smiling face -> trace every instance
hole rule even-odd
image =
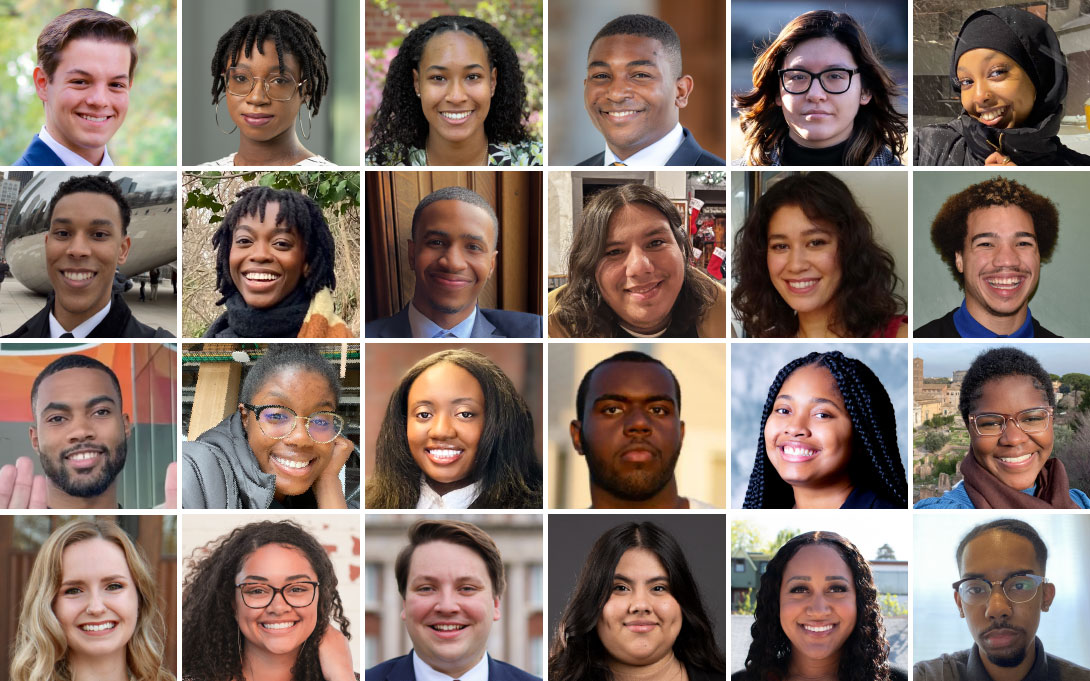
[[[862,75],[857,73],[851,76],[851,84],[845,92],[833,95],[825,91],[818,79],[813,79],[810,89],[804,94],[788,94],[780,81],[776,104],[782,107],[791,139],[802,146],[812,148],[826,148],[848,140],[852,133],[855,119],[860,107],[870,102],[871,94],[863,88]],[[784,57],[782,69],[802,69],[816,74],[831,68],[856,69],[858,65],[848,48],[834,38],[824,37],[803,41]]]
[[[970,116],[984,125],[998,129],[1021,127],[1032,113],[1036,96],[1036,90],[1029,75],[1011,58],[1004,53],[988,49],[978,48],[966,52],[959,58],[956,71],[961,94],[961,102],[965,110]]]
[[[93,192],[75,192],[64,196],[55,204],[45,242],[45,254],[48,275],[55,294],[53,313],[59,323],[67,330],[71,330],[104,308],[111,298],[115,269],[126,261],[131,241],[123,232],[120,208],[110,195]]]
[[[418,376],[409,389],[407,407],[407,440],[414,460],[428,480],[430,486],[441,495],[475,482],[469,477],[476,460],[477,450],[485,423],[485,400],[480,384],[466,369],[449,362],[441,362],[428,368]]]
[[[263,608],[251,608],[245,604],[241,589],[235,588],[234,612],[245,646],[245,655],[282,656],[294,661],[304,643],[314,631],[317,623],[318,593],[307,607],[294,607],[288,604],[282,593],[275,593],[269,605]],[[318,581],[315,571],[302,551],[295,546],[276,544],[265,544],[246,557],[235,577],[235,584],[248,584],[252,590],[270,586],[278,588],[301,581]]]
[[[955,254],[955,266],[963,275],[967,309],[976,320],[988,327],[990,319],[1000,324],[1015,316],[1019,322],[1024,321],[1029,300],[1035,291],[1039,281],[1041,260],[1032,215],[1016,205],[979,207],[968,214],[965,242],[962,251]]]
[[[663,330],[670,322],[670,314],[684,283],[685,258],[674,237],[668,220],[657,208],[641,203],[630,203],[618,208],[609,220],[607,237],[595,271],[595,278],[601,297],[617,316],[624,327],[638,333],[653,333]]]
[[[277,224],[280,208],[279,202],[269,202],[265,208],[265,219],[261,220],[258,215],[252,214],[240,217],[231,237],[232,241],[228,258],[230,278],[248,306],[259,309],[269,308],[279,303],[296,288],[309,270],[306,260],[306,247],[297,229],[286,222]]]
[[[833,226],[824,221],[812,221],[797,204],[780,207],[771,217],[768,228],[767,266],[773,286],[788,305],[799,313],[822,314],[831,319],[836,313],[836,294],[839,288],[842,274],[838,250],[838,236]]]
[[[410,561],[401,615],[417,656],[435,670],[456,678],[476,665],[483,657],[493,622],[500,619],[500,599],[494,592],[485,561],[473,549],[444,541],[435,541],[415,547]]]
[[[681,629],[683,618],[680,606],[672,594],[666,571],[656,554],[645,548],[632,548],[623,553],[617,564],[609,597],[599,617],[596,630],[604,648],[613,661],[632,666],[652,665],[670,653]]]
[[[487,48],[477,36],[460,31],[451,30],[432,37],[425,46],[418,65],[413,71],[414,87],[420,98],[421,107],[428,124],[428,143],[468,144],[485,146],[487,142],[484,128],[497,82],[497,70],[490,66]]]
[[[1054,442],[1054,435],[1052,423],[1043,432],[1027,433],[1009,419],[999,437],[977,435],[974,429],[970,427],[970,436],[973,454],[977,462],[1009,487],[1019,490],[1031,487],[1051,454]],[[1049,407],[1047,395],[1033,385],[1033,379],[1025,374],[992,379],[982,385],[980,399],[974,401],[970,416],[988,413],[1012,416],[1026,409]]]
[[[274,100],[266,94],[265,82],[279,81],[285,84],[288,77],[296,84],[300,84],[302,71],[297,58],[289,52],[283,53],[283,71],[279,66],[275,44],[270,38],[259,45],[255,44],[249,57],[240,51],[227,73],[223,74],[224,79],[244,80],[246,76],[257,79],[248,95],[236,96],[226,92],[223,97],[229,114],[241,135],[254,142],[273,144],[282,142],[287,138],[295,138],[295,123],[304,100],[306,84],[296,88],[288,101]],[[228,82],[228,91],[233,85]]]
[[[255,414],[240,404],[239,409],[249,445],[262,471],[276,476],[274,497],[280,501],[286,496],[297,496],[307,491],[330,462],[335,440],[324,444],[315,442],[309,435],[302,419],[297,420],[293,429],[287,436],[280,439],[268,437],[262,432]],[[308,416],[317,412],[336,411],[336,398],[325,378],[309,370],[294,366],[288,366],[278,372],[272,374],[253,396],[253,406],[278,405],[290,408],[299,416]]]
[[[624,159],[661,139],[678,124],[679,109],[685,107],[693,85],[691,77],[675,74],[668,55],[659,39],[633,35],[612,35],[598,39],[592,44],[588,57],[587,75],[584,81],[584,104],[593,124],[600,131],[611,151],[619,158]]]
[[[61,52],[58,65],[50,79],[40,66],[34,69],[34,82],[37,94],[45,106],[46,129],[60,144],[96,165],[102,161],[106,145],[124,121],[129,103],[131,53],[129,45],[86,38],[74,40],[68,43]]]
[[[822,488],[842,484],[850,480],[849,469],[852,451],[852,424],[835,380],[827,368],[815,365],[798,367],[784,382],[766,422],[764,433],[766,454],[781,478],[793,487]]]
[[[786,564],[779,591],[779,616],[782,629],[791,643],[791,656],[813,662],[839,659],[842,648],[854,629],[857,618],[856,591],[851,570],[838,551],[830,545],[820,543],[802,546]]]

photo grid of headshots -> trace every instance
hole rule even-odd
[[[0,0],[0,413],[0,681],[713,681],[1027,681],[1090,681],[1090,297],[1083,288],[1090,240],[1090,0]]]

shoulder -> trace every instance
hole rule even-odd
[[[868,164],[871,166],[902,166],[902,164],[889,147],[883,146],[879,152]]]
[[[364,335],[368,338],[407,338],[412,336],[411,327],[408,321],[407,306],[394,315],[369,321],[365,326]]]
[[[727,316],[725,298],[725,288],[710,277],[707,278],[715,285],[715,297],[711,306],[705,311],[698,324],[698,337],[703,338],[726,338]]]
[[[497,660],[489,656],[489,681],[541,681],[541,679],[530,674],[508,663]]]
[[[558,301],[561,291],[565,289],[567,285],[565,284],[555,289],[548,294],[547,303],[547,316],[548,336],[552,338],[566,338],[571,337],[571,330],[564,326],[560,321],[556,312],[560,306]]]
[[[531,138],[518,143],[488,144],[488,165],[497,166],[543,166],[542,149],[542,141]]]
[[[687,128],[683,128],[683,140],[681,145],[669,159],[666,165],[726,166],[726,161],[703,149],[693,135]]]
[[[366,670],[365,675],[365,681],[385,681],[390,673],[396,669],[399,665],[405,665],[407,671],[403,670],[407,675],[397,677],[396,681],[408,681],[415,678],[415,674],[411,662],[411,655],[405,655],[380,662],[371,668]]]
[[[203,337],[205,338],[228,337],[236,337],[230,328],[227,313],[223,312],[208,328]]]
[[[1058,669],[1058,678],[1062,681],[1084,681],[1090,677],[1090,670],[1080,665],[1046,653],[1047,660],[1050,668],[1050,673],[1054,669]]]
[[[1073,488],[1069,490],[1069,494],[1072,500],[1081,508],[1085,509],[1090,508],[1090,498],[1085,492]]]
[[[18,166],[64,166],[65,164],[61,158],[36,134],[35,134],[30,143],[22,155],[13,165]]]
[[[955,487],[944,494],[940,497],[922,499],[913,506],[913,508],[920,509],[974,509],[975,507],[960,481]]]
[[[215,166],[234,166],[234,161],[235,153],[232,153],[227,156],[216,160],[207,162],[200,164],[202,166],[206,166],[210,167]]]
[[[599,166],[603,165],[604,161],[604,151],[599,153],[576,164],[576,165],[581,166]]]
[[[916,663],[913,667],[913,681],[959,681],[965,673],[970,650],[964,650],[949,654],[944,654],[937,658]]]
[[[48,300],[44,307],[36,313],[17,329],[11,333],[3,336],[9,338],[49,338],[48,316],[51,304]]]
[[[913,333],[914,337],[924,337],[955,338],[959,336],[953,322],[953,317],[957,307],[942,317],[931,321],[916,329]]]
[[[1036,318],[1033,318],[1032,323],[1034,331],[1034,336],[1037,338],[1060,338],[1062,337],[1044,328]]]
[[[502,333],[507,337],[512,338],[524,337],[529,338],[541,338],[543,324],[541,315],[524,312],[480,308],[480,313]]]
[[[230,489],[237,487],[233,471],[222,450],[210,443],[199,441],[188,441],[182,443],[182,508],[229,508]]]
[[[916,128],[914,139],[914,162],[918,165],[966,165],[965,157],[963,123],[960,118],[946,123],[934,124],[922,127]]]
[[[751,676],[748,670],[743,669],[738,671],[731,674],[731,681],[751,681]]]

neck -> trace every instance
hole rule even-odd
[[[658,661],[643,665],[631,665],[620,662],[611,658],[608,665],[615,681],[671,681],[682,678],[685,668],[670,649],[666,655]]]
[[[127,647],[106,655],[92,657],[79,655],[69,650],[68,659],[72,681],[128,681],[129,675],[126,659]]]
[[[832,321],[832,317],[826,309],[809,312],[801,312],[797,313],[798,323],[797,338],[817,338],[842,337],[843,335]]]
[[[245,649],[243,660],[243,671],[246,681],[293,681],[292,668],[298,658],[298,650],[280,654],[272,653],[266,650],[258,650],[243,638]]]
[[[614,494],[591,481],[590,490],[592,503],[591,508],[613,508],[682,509],[689,508],[689,500],[678,495],[676,477],[671,477],[668,483],[660,490],[650,497],[642,500],[631,500]]]
[[[425,144],[425,149],[428,165],[433,166],[462,165],[487,165],[487,151],[488,141],[482,126],[477,133],[465,140],[454,142],[429,134]]]
[[[1029,646],[1024,660],[1018,665],[1014,667],[1005,667],[994,664],[985,655],[981,654],[978,646],[973,647],[992,681],[1023,681],[1029,673],[1035,662],[1036,656],[1036,644],[1034,639]]]
[[[48,488],[48,506],[52,509],[108,509],[117,510],[118,506],[116,491],[116,480],[101,495],[90,497],[73,496],[60,489],[50,480]]]
[[[45,125],[46,130],[53,139],[70,151],[78,155],[94,165],[100,165],[105,155],[105,146],[88,149],[89,148],[73,148],[63,143],[54,132],[56,126],[51,126],[48,120]]]
[[[486,654],[483,650],[480,655],[473,660],[457,668],[452,668],[441,661],[439,665],[434,664],[420,656],[420,660],[437,672],[451,677],[454,679],[458,679],[479,664]],[[416,656],[420,655],[419,651],[416,651]]]
[[[630,332],[646,335],[652,335],[664,331],[669,325],[672,319],[671,315],[667,315],[667,317],[657,323],[643,327],[635,326],[618,319],[618,324],[621,328]]]
[[[853,486],[850,480],[845,479],[831,484],[826,483],[819,487],[793,487],[795,502],[795,508],[802,509],[837,509],[841,507],[851,493]]]
[[[1013,315],[994,315],[973,300],[966,298],[966,308],[970,315],[978,322],[994,333],[1001,335],[1009,335],[1017,331],[1026,321],[1028,314],[1028,304],[1024,305]]]
[[[465,478],[447,483],[442,483],[427,477],[425,483],[441,496],[449,493],[472,485],[474,481],[468,478]]]
[[[787,676],[788,681],[837,681],[839,677],[839,662],[840,652],[838,651],[828,657],[821,659],[813,659],[793,654],[788,665]]]
[[[293,165],[313,155],[299,142],[294,126],[268,141],[256,141],[244,136],[240,136],[240,145],[235,157],[235,165]]]
[[[474,310],[476,305],[467,305],[454,313],[438,310],[426,300],[422,300],[414,297],[413,304],[419,312],[425,316],[434,323],[444,329],[451,329],[468,318]]]
[[[111,297],[107,297],[95,309],[79,314],[72,313],[68,311],[54,299],[54,303],[52,309],[52,314],[57,321],[66,331],[70,332],[78,326],[105,308]],[[112,271],[108,276],[113,277]]]

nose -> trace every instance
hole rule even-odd
[[[89,237],[80,231],[73,231],[67,242],[66,254],[71,257],[75,258],[88,256],[91,250]]]
[[[828,94],[823,87],[819,79],[813,78],[809,89],[806,94],[807,99],[811,101],[823,101],[828,98]]]
[[[816,592],[810,602],[807,609],[810,613],[819,614],[830,612],[830,606],[824,594],[820,592]]]
[[[448,613],[458,612],[459,606],[453,590],[448,588],[443,588],[438,590],[438,596],[435,602],[434,608],[437,612]]]
[[[452,246],[446,248],[441,256],[440,260],[444,267],[450,271],[460,271],[466,268],[466,261],[459,249]]]
[[[85,612],[89,615],[94,616],[106,611],[106,608],[100,592],[93,588],[89,593],[87,607],[86,605]]]
[[[630,250],[625,261],[625,272],[627,277],[632,278],[651,272],[653,268],[649,257],[643,249],[637,247]]]
[[[1018,256],[1013,245],[1004,242],[1000,242],[993,255],[993,263],[996,267],[1000,266],[1012,267],[1018,265]]]
[[[457,436],[453,425],[453,419],[447,414],[438,411],[432,418],[428,436],[436,440],[450,440]]]
[[[266,90],[265,81],[263,78],[255,78],[254,82],[254,86],[245,99],[248,103],[257,104],[263,104],[269,102]]]
[[[286,443],[296,448],[308,447],[313,443],[305,427],[305,419],[300,417],[296,417],[292,431],[286,436],[282,440]]]
[[[788,267],[790,272],[800,272],[805,271],[808,267],[808,261],[805,253],[802,248],[791,248],[789,252],[788,261]]]
[[[985,615],[990,619],[1006,619],[1010,617],[1012,613],[1012,606],[999,584],[992,584],[992,590],[987,601]]]
[[[808,425],[808,416],[801,410],[796,410],[788,419],[784,429],[785,434],[798,437],[806,437],[811,434]]]
[[[1027,440],[1029,436],[1019,427],[1015,421],[1014,417],[1007,417],[1005,423],[1005,427],[999,437],[999,441],[1004,444],[1008,444],[1012,445],[1019,444]]]
[[[626,78],[614,77],[610,79],[606,95],[608,100],[618,102],[626,100],[631,97],[631,93],[629,85]]]
[[[447,89],[445,98],[448,102],[455,103],[463,102],[467,99],[467,95],[464,84],[460,79],[456,78],[450,80],[450,84]]]
[[[255,262],[269,262],[273,259],[271,249],[268,243],[262,240],[255,240],[248,252],[248,259]]]
[[[631,594],[628,606],[628,612],[633,613],[641,613],[650,612],[651,609],[647,590],[642,588],[637,588]]]
[[[267,612],[274,613],[280,613],[288,611],[292,608],[287,602],[283,590],[275,592],[273,599],[265,609]]]
[[[646,436],[652,432],[651,424],[645,412],[641,409],[636,408],[629,411],[625,417],[625,433],[629,435]]]
[[[81,415],[73,413],[68,432],[68,441],[73,444],[77,444],[84,441],[95,439],[95,432],[89,419]]]
[[[102,107],[107,106],[109,101],[107,92],[108,90],[108,85],[105,81],[94,84],[85,91],[84,96],[84,101],[87,105],[95,107]]]

